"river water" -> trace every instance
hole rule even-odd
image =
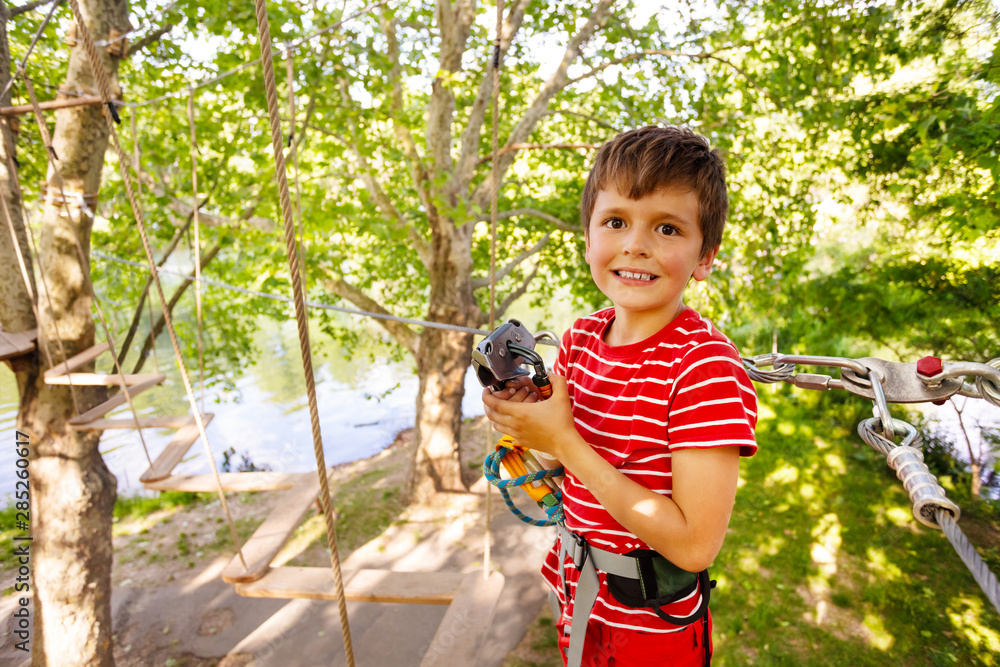
[[[221,465],[225,450],[234,450],[233,471],[245,456],[257,466],[280,472],[303,472],[315,469],[311,428],[295,321],[278,323],[261,318],[254,343],[258,351],[253,365],[239,372],[234,379],[207,378],[204,410],[216,414],[207,431],[215,461]],[[399,431],[414,425],[418,380],[411,361],[392,361],[387,344],[369,343],[349,359],[343,349],[318,331],[311,335],[317,392],[326,463],[332,465],[371,456],[389,445]],[[106,430],[99,448],[109,468],[117,476],[119,494],[128,495],[143,491],[138,477],[149,467],[137,430]],[[159,338],[157,349],[158,370],[168,376],[164,384],[140,394],[135,401],[140,416],[190,414],[190,406],[166,335]],[[14,432],[18,398],[14,375],[5,364],[0,364],[0,442],[9,444],[0,448],[0,503],[13,493],[15,476]],[[211,472],[202,441],[196,442],[174,473],[191,474]],[[471,372],[467,374],[463,412],[466,417],[482,414],[481,388]],[[153,459],[167,445],[175,429],[143,429],[143,434]],[[199,396],[197,361],[187,360],[188,372]],[[113,370],[110,354],[100,356],[97,370],[104,373]],[[127,405],[107,415],[112,418],[130,416]],[[153,372],[153,362],[149,360],[142,372]]]

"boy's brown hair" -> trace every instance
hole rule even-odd
[[[693,190],[699,201],[699,223],[703,234],[702,255],[720,245],[729,209],[724,162],[718,150],[710,148],[707,139],[686,128],[649,126],[624,132],[602,146],[597,155],[585,186],[581,201],[581,218],[585,234],[589,234],[589,223],[599,191],[613,185],[619,193],[631,199],[639,199],[662,188],[675,187]]]

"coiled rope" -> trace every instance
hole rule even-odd
[[[512,479],[502,479],[500,475],[500,468],[503,459],[512,451],[508,448],[500,447],[487,456],[483,466],[484,474],[491,485],[497,487],[507,507],[519,520],[530,525],[544,527],[561,524],[564,520],[561,491],[552,491],[556,500],[555,504],[542,506],[548,518],[543,520],[533,518],[516,507],[509,494],[509,489],[547,479],[565,475],[563,467],[532,472]]]

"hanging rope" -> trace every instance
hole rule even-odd
[[[115,126],[117,111],[112,100],[108,75],[85,22],[77,0],[68,0],[77,23],[79,35],[82,41],[103,102],[102,111],[112,145],[117,153],[120,173],[136,222],[145,254],[159,297],[162,311],[180,373],[200,436],[204,443],[215,480],[219,497],[238,556],[245,571],[247,567],[237,532],[229,510],[224,491],[207,435],[202,415],[198,408],[176,334],[156,268],[145,225],[143,212],[135,197],[127,169],[127,159],[119,142]]]
[[[192,166],[193,214],[194,242],[193,246],[195,277],[195,292],[199,363],[201,411],[204,412],[205,383],[204,378],[203,326],[201,288],[200,226],[199,217],[199,198],[197,174],[197,147],[196,130],[194,116],[194,90],[190,89],[187,107],[190,136],[190,150]]]
[[[291,201],[282,147],[282,137],[266,4],[266,0],[255,0],[258,32],[275,164],[283,218],[285,242],[293,288],[294,304],[310,413],[315,457],[321,490],[319,497],[324,517],[347,663],[348,667],[354,667],[354,657],[342,577],[321,432],[312,361],[301,269],[296,248],[295,229],[291,208]]]
[[[499,148],[499,108],[501,52],[504,0],[497,0],[496,17],[495,40],[491,65],[493,72],[492,101],[491,154],[490,272],[489,279],[489,332],[496,328],[496,291],[497,245],[499,178],[498,166]],[[492,495],[491,486],[487,484],[485,498],[485,522],[483,572],[484,579],[490,575],[491,543]],[[493,448],[493,429],[491,424],[485,429],[486,441],[486,455],[490,456]]]

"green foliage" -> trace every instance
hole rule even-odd
[[[197,493],[174,491],[164,491],[152,496],[133,495],[129,496],[120,496],[116,498],[113,516],[117,520],[131,520],[140,519],[159,510],[186,506],[199,502],[200,498]]]

